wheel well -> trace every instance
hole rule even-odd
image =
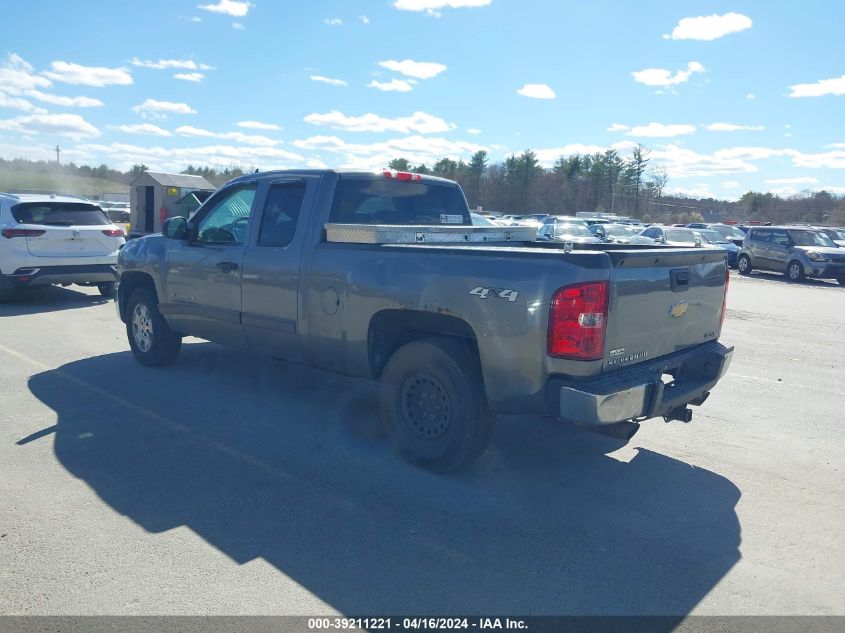
[[[478,358],[478,346],[475,334],[469,324],[455,316],[415,310],[385,310],[375,314],[370,323],[368,334],[368,350],[371,375],[375,378],[379,378],[390,356],[400,347],[412,341],[435,336],[448,336],[463,341],[471,352]]]
[[[126,317],[126,303],[131,295],[137,288],[144,287],[148,287],[157,296],[154,280],[148,273],[130,271],[122,274],[120,280],[120,290],[118,298],[119,302],[119,310],[121,318],[125,323]]]

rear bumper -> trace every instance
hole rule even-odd
[[[549,387],[557,394],[559,418],[587,426],[601,426],[629,420],[640,420],[666,415],[674,409],[690,404],[699,405],[706,399],[710,391],[726,372],[731,362],[733,347],[714,341],[695,348],[608,373],[587,381],[570,381],[556,378],[549,382]],[[662,377],[670,373],[674,380],[669,384],[664,384]]]
[[[34,287],[55,284],[92,284],[114,282],[118,279],[115,265],[105,264],[89,264],[87,265],[48,266],[28,266],[19,268],[11,274],[3,276],[13,284],[19,287]]]

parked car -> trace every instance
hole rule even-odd
[[[678,249],[669,257],[655,256],[659,249],[591,245],[588,250],[569,249],[559,241],[484,242],[492,227],[472,227],[465,197],[456,182],[420,174],[293,170],[244,175],[218,190],[191,218],[171,217],[160,233],[132,240],[119,252],[117,305],[133,355],[141,365],[162,366],[176,362],[184,335],[197,337],[344,374],[380,380],[380,412],[399,452],[413,463],[437,471],[451,470],[480,456],[492,440],[496,413],[549,414],[626,441],[646,418],[691,420],[689,405],[701,405],[729,366],[733,349],[718,342],[724,320],[728,273],[722,254],[714,250]],[[196,389],[203,389],[203,374],[198,372]]]
[[[825,234],[839,246],[841,247],[845,247],[845,228],[816,227],[813,228]]]
[[[471,213],[470,215],[473,226],[501,226],[489,218],[476,213]]]
[[[699,229],[694,231],[703,237],[707,244],[724,250],[727,254],[728,265],[732,268],[736,268],[737,266],[740,247],[730,241],[719,232],[715,230],[707,229]]]
[[[686,225],[687,228],[698,229],[707,229],[715,231],[719,233],[725,238],[740,248],[746,233],[735,226],[719,223],[713,223],[709,224],[703,223],[692,223]]]
[[[538,232],[538,238],[546,240],[553,240],[585,244],[600,244],[603,240],[591,233],[585,225],[581,224],[574,224],[555,223],[543,225]]]
[[[117,278],[116,268],[118,251],[125,243],[125,231],[109,220],[101,208],[84,198],[72,196],[0,193],[0,301],[8,300],[18,289],[56,284],[94,286],[105,296],[112,296]]]
[[[754,226],[749,229],[739,255],[738,268],[740,274],[747,275],[755,269],[784,273],[790,281],[800,281],[806,277],[836,279],[840,284],[845,285],[845,249],[839,247],[826,235],[818,230],[785,226],[758,227]]]
[[[622,244],[645,244],[656,245],[655,240],[649,237],[640,234],[640,229],[634,225],[618,224],[595,224],[588,229],[597,237],[604,241]]]
[[[566,224],[572,224],[584,226],[588,226],[588,223],[584,219],[572,216],[549,215],[543,222],[544,225],[557,223]]]
[[[704,242],[703,238],[694,230],[685,228],[665,227],[652,226],[647,228],[640,233],[641,236],[648,237],[661,244],[673,246],[701,246]]]

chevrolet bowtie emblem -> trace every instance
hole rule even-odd
[[[669,309],[668,316],[671,318],[679,318],[683,316],[687,311],[688,307],[688,301],[679,301],[672,304]]]

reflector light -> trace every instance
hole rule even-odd
[[[552,299],[550,308],[547,344],[549,356],[578,360],[597,360],[603,358],[608,304],[608,281],[575,284],[558,289]]]
[[[37,237],[42,235],[47,231],[38,229],[8,228],[4,228],[0,233],[5,238],[9,239],[17,237]]]

